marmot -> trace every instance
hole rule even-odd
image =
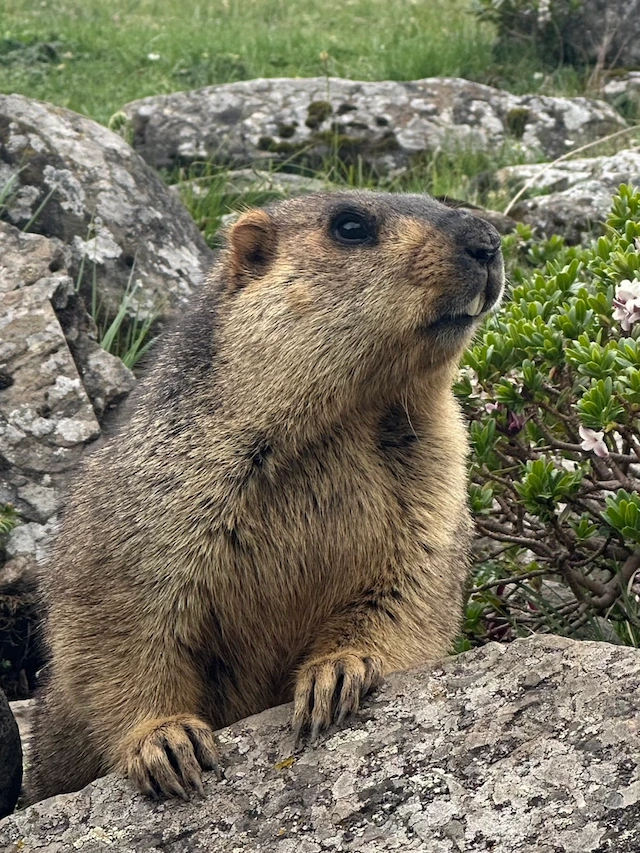
[[[293,728],[311,736],[358,708],[360,698],[387,673],[448,654],[460,623],[471,523],[466,497],[466,436],[451,388],[459,358],[478,323],[500,298],[504,277],[499,234],[490,224],[421,195],[340,192],[312,195],[245,212],[230,229],[212,273],[165,342],[156,365],[137,392],[131,419],[107,444],[88,457],[71,497],[44,584],[48,610],[46,633],[51,658],[36,716],[30,800],[76,790],[112,769],[126,774],[143,793],[184,796],[201,788],[201,769],[219,769],[213,730],[293,698]]]

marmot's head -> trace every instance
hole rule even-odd
[[[233,317],[235,358],[242,354],[254,363],[254,376],[277,369],[302,385],[310,372],[335,391],[359,380],[383,386],[404,381],[403,376],[455,363],[480,321],[500,300],[504,277],[499,234],[491,225],[475,216],[445,207],[428,196],[353,192],[340,192],[305,196],[266,208],[246,211],[230,229],[222,263],[223,297]]]

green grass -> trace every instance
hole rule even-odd
[[[99,0],[4,0],[0,20],[0,91],[14,91],[70,108],[104,122],[126,102],[140,97],[259,76],[308,76],[330,74],[363,79],[411,79],[433,75],[479,76],[491,61],[492,28],[475,22],[470,0],[328,0],[320,4],[289,0],[114,0],[107,3]],[[320,57],[322,51],[330,55],[325,62]]]
[[[157,317],[151,313],[142,320],[137,315],[130,317],[130,306],[139,286],[134,282],[135,262],[132,267],[126,289],[116,315],[112,317],[106,312],[101,302],[96,279],[96,267],[89,262],[92,269],[90,273],[92,277],[91,304],[85,305],[96,325],[100,346],[107,352],[120,358],[127,368],[132,370],[153,344],[152,330]],[[76,284],[76,291],[79,291],[87,266],[83,256]]]
[[[17,524],[17,515],[15,510],[11,504],[0,504],[0,546],[3,540]]]

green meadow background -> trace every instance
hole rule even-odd
[[[586,83],[574,70],[563,69],[542,73],[534,55],[521,54],[497,65],[492,56],[493,26],[477,22],[471,0],[326,0],[318,4],[302,0],[212,0],[84,0],[6,0],[0,4],[0,91],[19,93],[69,108],[105,123],[124,104],[139,97],[258,77],[331,75],[364,80],[392,79],[405,80],[431,76],[461,76],[520,92],[534,91],[578,93]]]

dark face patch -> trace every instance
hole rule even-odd
[[[250,456],[252,464],[255,470],[262,470],[264,467],[268,459],[273,453],[273,449],[265,439],[256,439],[255,443],[250,452]]]
[[[175,428],[179,433],[181,424],[185,418],[185,408],[181,405],[185,395],[192,395],[194,384],[204,382],[211,386],[213,381],[211,375],[217,352],[216,333],[220,323],[218,311],[220,302],[220,295],[218,287],[208,287],[197,302],[193,302],[191,308],[180,317],[174,327],[167,330],[164,334],[164,346],[166,361],[172,365],[172,370],[163,372],[162,381],[157,389],[156,404],[166,404],[178,410],[175,420]]]
[[[408,453],[419,439],[409,421],[406,411],[400,403],[395,403],[384,413],[380,421],[379,432],[379,446],[382,451],[389,454]]]

